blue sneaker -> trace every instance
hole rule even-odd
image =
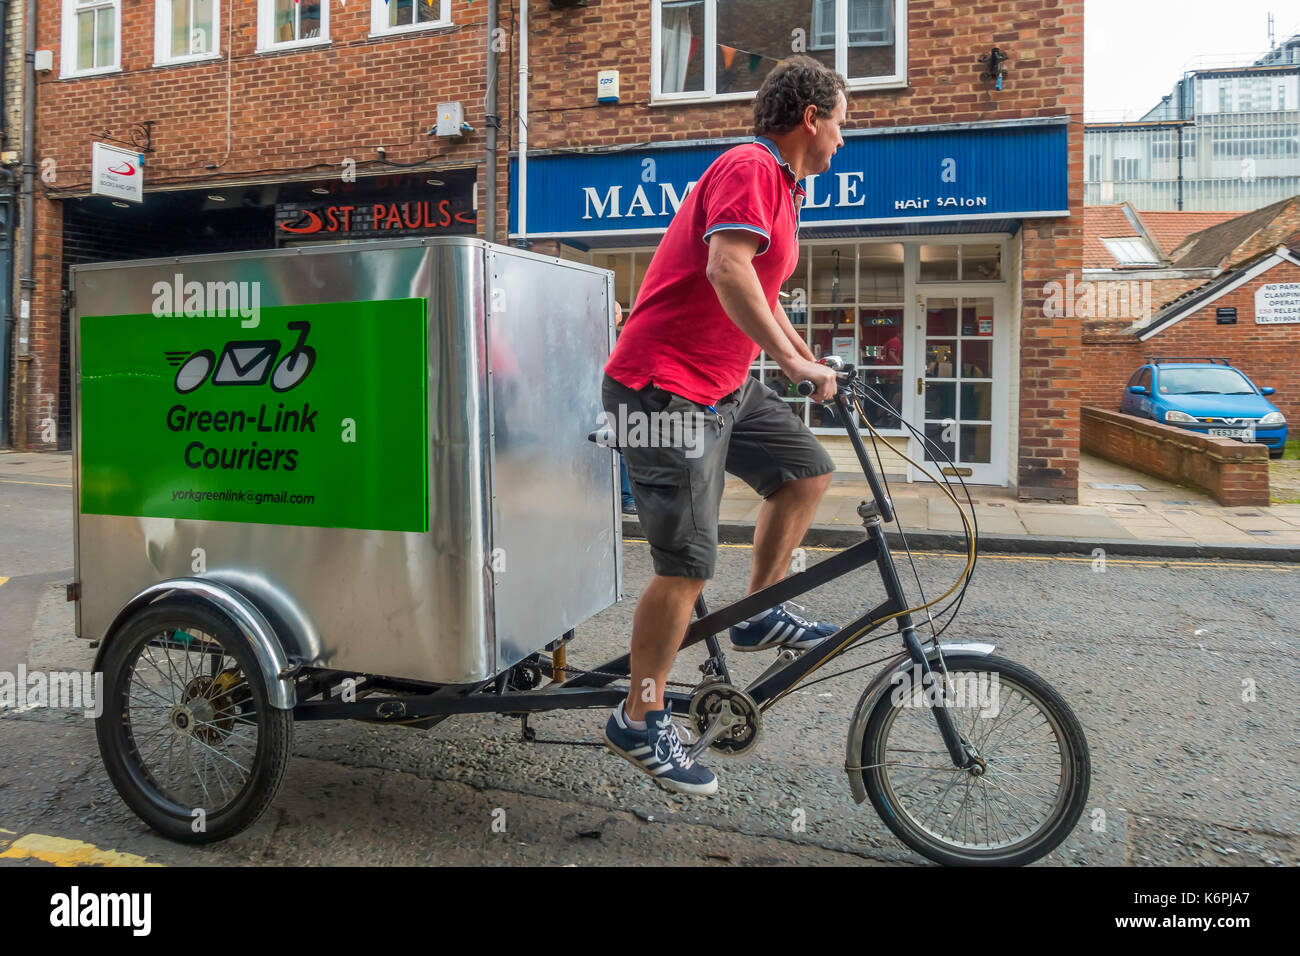
[[[604,734],[605,743],[610,749],[653,777],[661,788],[674,792],[695,795],[711,795],[718,790],[717,778],[712,772],[687,757],[676,727],[672,721],[671,709],[648,712],[645,716],[646,730],[638,730],[629,726],[624,715],[624,701],[620,703],[608,720]]]
[[[812,647],[839,630],[836,626],[822,622],[811,622],[789,612],[783,604],[772,609],[760,621],[746,621],[734,626],[730,630],[731,648],[741,652],[760,651],[778,647],[786,647],[801,651]]]

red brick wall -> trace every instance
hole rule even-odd
[[[35,287],[32,291],[32,359],[15,365],[16,426],[26,405],[26,430],[15,427],[15,445],[47,448],[40,422],[56,406],[61,297],[59,196],[88,194],[92,143],[104,129],[125,140],[132,125],[153,119],[153,147],[145,173],[146,190],[165,184],[219,185],[265,172],[267,179],[340,176],[342,159],[355,159],[358,176],[397,169],[379,162],[375,147],[384,146],[391,164],[478,165],[479,209],[483,210],[483,182],[486,1],[452,0],[452,28],[370,40],[370,3],[360,0],[346,5],[330,0],[329,46],[257,55],[256,1],[230,0],[222,4],[219,46],[222,60],[154,68],[155,3],[128,0],[122,4],[121,74],[60,79],[62,2],[51,0],[38,5],[38,48],[55,50],[55,71],[37,77],[36,162],[55,161],[53,183],[38,182]],[[436,119],[436,104],[447,100],[461,100],[474,133],[459,144],[424,135]],[[506,42],[500,61],[498,113],[511,117],[514,79],[509,68],[513,0],[500,0]],[[503,122],[497,174],[499,238],[506,234],[510,124]],[[227,59],[230,50],[231,148],[226,157]],[[216,173],[203,168],[208,162],[222,164]]]
[[[1083,0],[991,0],[975,3],[958,0],[909,0],[907,88],[858,92],[850,95],[847,128],[921,125],[1077,113],[1082,109]],[[534,3],[529,10],[530,40],[529,149],[744,135],[752,129],[752,100],[712,104],[650,106],[650,4],[645,0],[590,0],[587,8],[569,12]],[[985,67],[976,60],[995,44],[1011,57],[1003,92],[978,77]],[[602,69],[620,70],[620,103],[595,103],[596,72]]]
[[[233,49],[232,151],[217,175],[202,169],[225,154],[227,61],[153,68],[154,3],[124,2],[123,73],[62,81],[55,71],[38,83],[37,157],[57,162],[57,181],[45,189],[85,194],[92,141],[104,127],[121,137],[132,123],[155,119],[155,147],[145,185],[189,181],[216,186],[270,168],[333,176],[344,157],[355,158],[363,174],[383,144],[390,162],[480,162],[484,146],[482,112],[486,0],[452,0],[453,30],[368,40],[370,4],[360,0],[345,7],[331,0],[329,47],[256,55],[255,2],[224,3],[223,14],[233,17],[233,45],[223,22],[220,50]],[[848,126],[884,127],[1064,115],[1082,120],[1083,0],[909,0],[907,87],[852,93]],[[530,146],[535,149],[624,144],[747,134],[751,128],[752,101],[696,105],[650,106],[650,5],[644,0],[590,0],[587,8],[565,11],[530,3]],[[1023,494],[1076,500],[1078,448],[1079,336],[1077,319],[1045,317],[1038,287],[1082,266],[1082,125],[1075,123],[1070,135],[1070,220],[1026,225],[1024,242],[1025,295],[1022,319],[1021,446],[1018,479]],[[34,321],[56,332],[33,343],[42,367],[53,377],[58,366],[59,262],[57,214],[39,211],[38,266],[32,304]],[[501,22],[506,28],[498,90],[503,125],[498,169],[499,235],[504,236],[508,189],[505,147],[514,137],[515,74],[512,29],[518,1],[501,0]],[[438,101],[461,99],[477,132],[462,145],[425,137]],[[62,4],[39,4],[38,46],[59,53]],[[1004,91],[993,91],[976,59],[996,43],[1010,58]],[[619,68],[622,103],[595,104],[596,70]],[[34,403],[55,389],[52,381],[30,393]],[[41,445],[34,421],[25,440]]]
[[[1082,410],[1082,445],[1089,453],[1145,472],[1166,480],[1194,485],[1208,492],[1224,506],[1259,505],[1268,506],[1270,502],[1268,451],[1263,445],[1240,443],[1233,439],[1201,436],[1176,427],[1086,405]]]
[[[906,126],[1044,116],[1083,117],[1083,0],[1001,0],[969,4],[954,0],[913,0],[909,3],[907,88],[850,93],[847,128]],[[645,0],[604,0],[579,12],[530,8],[529,146],[533,149],[627,144],[744,135],[752,130],[752,100],[700,105],[651,105],[650,23]],[[1070,219],[1062,221],[1028,221],[1025,226],[1020,399],[1020,455],[1016,478],[1021,496],[1077,501],[1080,377],[1080,321],[1045,315],[1043,285],[1082,270],[1082,125],[1076,121],[1069,136]],[[995,44],[1011,57],[1003,92],[979,77],[984,67],[977,60]],[[594,103],[597,70],[620,69],[620,104]]]
[[[1300,324],[1258,325],[1254,322],[1255,292],[1264,284],[1300,282],[1300,268],[1285,261],[1141,343],[1133,336],[1086,334],[1084,338],[1083,399],[1086,404],[1117,411],[1125,383],[1148,356],[1202,356],[1226,357],[1260,386],[1274,386],[1278,392],[1269,399],[1287,416],[1289,425],[1295,429],[1300,413]],[[1216,308],[1237,307],[1237,325],[1216,325]]]
[[[146,186],[212,177],[203,165],[221,161],[225,153],[227,52],[232,47],[232,148],[220,179],[271,167],[289,173],[311,172],[318,164],[322,175],[337,175],[343,157],[355,158],[360,172],[390,169],[377,163],[376,146],[384,145],[389,163],[481,161],[484,144],[482,132],[486,3],[452,0],[453,28],[370,40],[370,3],[358,0],[346,6],[330,0],[329,46],[256,55],[256,0],[227,0],[223,3],[219,61],[153,68],[155,23],[154,2],[123,2],[122,73],[107,76],[60,79],[58,68],[38,80],[38,151],[40,158],[57,160],[57,190],[88,187],[91,143],[105,127],[123,139],[130,124],[154,120],[154,149],[146,173]],[[459,145],[424,135],[433,122],[438,101],[460,99],[476,132]],[[38,48],[53,49],[59,64],[62,3],[39,4]],[[510,25],[511,3],[501,3],[502,23]],[[227,16],[233,14],[233,45],[228,47]],[[499,87],[499,106],[507,106],[505,87]]]

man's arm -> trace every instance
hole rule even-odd
[[[793,326],[779,300],[774,314],[785,334],[791,341],[801,356],[809,361],[816,361],[815,356],[808,347],[804,339]]]
[[[778,305],[779,319],[768,306],[762,287],[752,263],[761,240],[757,235],[743,230],[722,230],[709,236],[709,255],[706,274],[727,314],[736,325],[760,346],[792,381],[810,380],[817,386],[813,399],[824,402],[835,396],[836,378],[830,369],[815,362],[805,343],[799,340],[783,310]]]

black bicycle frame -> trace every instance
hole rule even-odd
[[[886,600],[791,661],[757,679],[744,689],[763,711],[793,689],[805,677],[854,645],[888,621],[897,620],[905,649],[927,683],[934,673],[917,634],[905,595],[881,524],[893,520],[892,504],[870,460],[843,392],[834,397],[837,408],[875,500],[858,507],[865,524],[867,539],[819,563],[718,610],[709,612],[701,594],[695,605],[697,619],[689,625],[680,648],[685,649],[704,641],[710,656],[704,667],[719,679],[730,682],[718,633],[751,617],[867,565],[877,564]],[[615,706],[628,695],[628,686],[610,686],[630,676],[630,655],[625,654],[595,669],[533,691],[509,691],[506,672],[478,685],[441,688],[434,693],[351,701],[330,696],[330,687],[347,675],[329,671],[304,676],[300,685],[310,697],[323,692],[324,700],[302,702],[294,708],[295,719],[359,718],[377,721],[410,721],[442,715],[493,712],[520,715],[549,710]],[[955,766],[966,767],[971,759],[946,707],[933,707],[940,731]],[[368,676],[354,688],[410,692],[424,686],[416,682]],[[693,695],[667,690],[664,698],[684,713]]]

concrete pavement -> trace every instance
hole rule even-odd
[[[1087,553],[1098,547],[1110,553],[1178,557],[1212,557],[1275,561],[1300,561],[1300,502],[1266,507],[1224,507],[1197,489],[1175,485],[1086,454],[1080,464],[1080,503],[1076,505],[1018,501],[1010,489],[974,485],[969,488],[982,549],[1050,553]],[[899,523],[913,545],[943,549],[964,548],[962,521],[950,500],[936,486],[893,479],[888,485]],[[865,480],[843,470],[836,475],[817,512],[807,544],[841,545],[862,532],[857,503],[872,496]],[[720,514],[723,540],[748,540],[762,500],[741,480],[728,477]],[[624,530],[637,535],[639,527],[628,521]]]
[[[983,550],[1046,553],[1087,553],[1096,548],[1119,554],[1179,557],[1218,557],[1242,560],[1300,561],[1300,503],[1276,503],[1269,507],[1223,507],[1197,489],[1175,485],[1086,454],[1080,462],[1080,503],[1076,505],[1019,501],[1009,489],[986,486],[969,486]],[[961,520],[950,500],[934,485],[893,480],[888,485],[899,523],[914,545],[947,550],[964,548]],[[861,522],[856,513],[858,502],[871,496],[866,481],[846,470],[838,472],[819,508],[806,545],[841,546],[861,533]],[[71,453],[0,452],[0,483],[72,483]],[[728,477],[720,513],[720,535],[723,541],[749,541],[761,501],[741,480]],[[625,532],[639,537],[639,526],[634,519],[625,522]]]

